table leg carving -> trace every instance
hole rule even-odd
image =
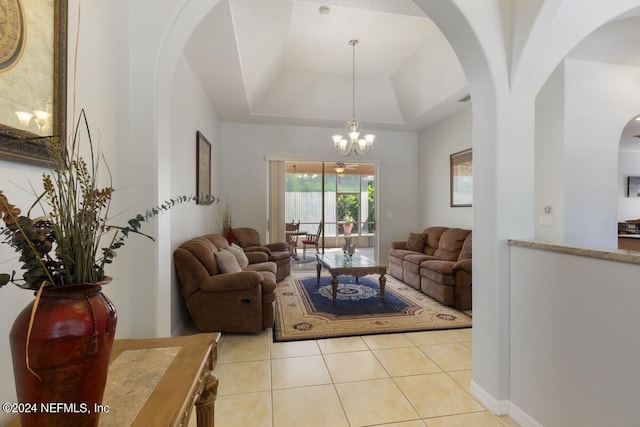
[[[338,280],[337,276],[333,276],[332,274],[331,284],[332,290],[332,298],[333,304],[336,304],[337,296],[337,290]]]
[[[382,274],[380,274],[379,282],[381,294],[381,299],[384,303],[385,299],[385,290],[386,278],[383,272]]]
[[[219,382],[217,376],[211,371],[209,371],[204,378],[204,387],[197,400],[195,406],[196,404],[197,427],[214,427],[214,404],[217,397],[217,391]]]

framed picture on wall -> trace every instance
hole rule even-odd
[[[41,166],[52,166],[45,143],[54,138],[56,143],[64,144],[66,136],[67,26],[67,0],[46,1],[0,0],[0,159]]]
[[[211,204],[212,195],[211,194],[211,145],[205,136],[199,131],[197,131],[196,136],[197,153],[196,160],[197,165],[196,170],[196,184],[197,204]]]
[[[468,207],[472,206],[473,194],[473,176],[472,172],[473,166],[472,149],[468,149],[450,155],[450,203],[451,207]]]
[[[626,197],[640,197],[640,177],[638,176],[628,176],[627,179],[627,188]]]

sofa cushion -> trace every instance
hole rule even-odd
[[[228,251],[219,251],[215,253],[216,260],[221,273],[231,273],[242,272],[242,269],[239,264],[234,254]]]
[[[210,234],[205,237],[215,244],[218,250],[224,249],[229,247],[229,243],[227,241],[223,236],[214,234]]]
[[[249,263],[249,260],[243,249],[239,246],[234,243],[223,249],[232,253],[236,258],[242,270],[246,269]]]
[[[442,274],[449,275],[454,275],[453,267],[456,263],[449,261],[433,260],[429,260],[420,264],[421,270],[420,270],[422,275],[425,275],[425,270],[428,270]]]
[[[239,228],[235,228],[232,230],[236,240],[241,247],[245,249],[254,246],[262,246],[260,241],[260,237],[258,231],[252,228],[243,227]]]
[[[456,228],[451,228],[444,231],[441,235],[437,250],[435,251],[434,256],[443,260],[449,261],[453,261],[457,260],[461,249],[466,238],[470,231],[471,230],[467,230]]]
[[[424,261],[436,259],[435,257],[427,255],[421,254],[411,253],[413,254],[409,254],[404,257],[405,265],[409,263],[418,266]]]
[[[270,272],[274,274],[275,276],[277,269],[277,265],[273,262],[269,261],[265,261],[265,262],[254,263],[250,264],[247,268],[247,270],[251,271],[262,272]]]
[[[424,253],[427,255],[434,255],[436,250],[439,246],[439,242],[442,235],[445,231],[449,229],[448,227],[440,226],[427,227],[422,233],[427,235],[426,242]]]
[[[455,285],[455,279],[452,268],[454,264],[453,262],[431,260],[433,261],[428,261],[421,264],[420,275],[421,277],[426,278],[441,285],[447,285],[451,286]]]
[[[409,251],[405,249],[393,249],[389,250],[389,259],[391,263],[402,264],[402,260],[403,260],[405,256],[411,255],[415,255],[417,254],[413,251]]]
[[[472,259],[472,233],[469,233],[464,242],[458,258],[458,262],[459,261],[467,259]]]
[[[421,233],[409,233],[409,236],[405,248],[407,250],[418,252],[422,253],[424,250],[426,242],[426,235]]]

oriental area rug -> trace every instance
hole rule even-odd
[[[315,275],[302,277],[291,276],[278,284],[276,291],[276,312],[273,336],[274,342],[318,339],[350,336],[464,328],[472,327],[472,316],[442,304],[392,277],[386,276],[385,301],[381,302],[378,275],[364,276],[357,281],[352,276],[340,276],[337,292],[337,301],[334,305],[331,298],[331,277],[322,275],[319,286]]]

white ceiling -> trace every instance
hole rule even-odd
[[[394,129],[417,130],[466,105],[455,101],[467,95],[466,82],[460,66],[451,48],[431,20],[410,0],[334,0],[326,1],[304,0],[222,0],[200,24],[185,48],[185,55],[223,121],[342,127],[352,116],[352,48],[348,42],[353,39],[359,40],[356,50],[356,116],[366,129]],[[329,14],[320,14],[320,6],[329,6]]]
[[[468,95],[465,79],[459,63],[447,41],[431,20],[410,0],[223,0],[200,22],[185,48],[185,54],[222,121],[341,127],[352,115],[352,49],[348,42],[352,39],[360,40],[356,50],[356,116],[366,129],[419,130],[469,104],[459,101]],[[587,38],[570,53],[569,57],[640,66],[640,19],[633,10],[628,17],[606,24]],[[621,149],[640,149],[633,135],[640,134],[640,122],[633,122],[625,132]],[[320,6],[329,6],[329,14],[320,14]]]
[[[630,16],[607,23],[587,37],[577,46],[572,51],[568,56],[571,58],[598,61],[624,65],[640,66],[640,18],[636,15],[638,11],[633,11],[628,14]],[[620,150],[625,151],[640,151],[640,139],[633,137],[640,134],[640,121],[631,120],[621,133]],[[637,108],[640,116],[640,101]]]

